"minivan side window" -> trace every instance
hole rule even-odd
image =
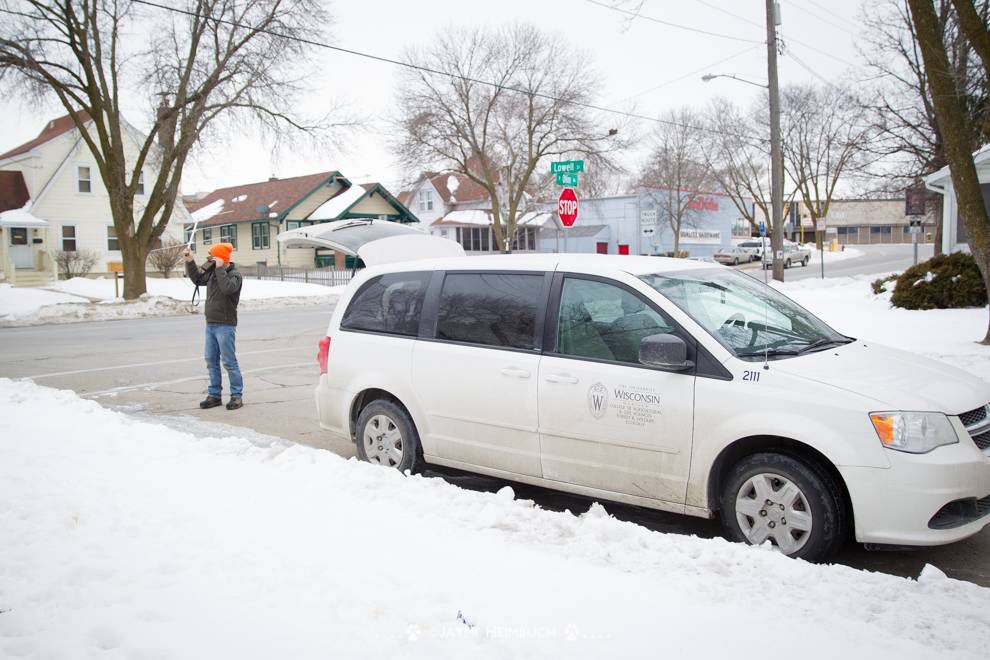
[[[639,348],[642,339],[650,335],[675,332],[675,327],[637,296],[618,286],[593,280],[565,277],[562,284],[557,333],[557,354],[635,364],[639,364]]]
[[[430,276],[429,272],[412,272],[410,273],[390,273],[369,280],[357,293],[351,301],[341,321],[341,328],[377,332],[407,336],[417,336],[423,303]]]
[[[540,309],[544,277],[542,273],[527,274],[507,273],[450,273],[445,277],[440,295],[436,338],[506,348],[531,349],[535,347],[536,322]]]

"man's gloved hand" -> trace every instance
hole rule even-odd
[[[190,248],[187,246],[184,250],[183,255],[186,261],[188,262],[193,261],[193,256]]]

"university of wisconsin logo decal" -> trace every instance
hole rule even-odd
[[[588,391],[588,404],[590,412],[595,419],[601,419],[607,412],[609,401],[609,395],[606,387],[602,383],[598,382],[591,386]]]

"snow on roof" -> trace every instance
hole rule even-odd
[[[387,272],[393,266],[392,270],[432,270],[453,269],[466,270],[485,269],[551,271],[558,268],[603,275],[616,272],[623,272],[635,275],[707,269],[722,269],[727,267],[709,262],[703,262],[686,259],[664,257],[565,253],[516,253],[508,255],[497,254],[417,260],[382,266],[369,267],[368,272]]]
[[[360,185],[352,185],[351,187],[343,191],[324,203],[309,215],[308,219],[313,220],[335,220],[352,205],[365,195],[367,191]]]
[[[223,210],[225,203],[224,199],[220,198],[194,211],[190,214],[195,222],[202,222],[211,218],[217,215]]]
[[[0,227],[18,227],[41,228],[47,228],[50,224],[45,220],[38,218],[30,213],[32,203],[29,199],[24,206],[18,209],[7,210],[0,213]]]
[[[466,224],[486,226],[492,224],[490,211],[479,209],[468,209],[464,210],[453,211],[435,222],[434,224]]]
[[[933,185],[941,187],[948,183],[951,177],[950,167],[948,165],[923,178],[924,182],[930,186]],[[988,144],[973,153],[973,158],[974,164],[978,167],[990,163],[990,144]],[[936,192],[944,192],[944,190],[936,190]]]
[[[540,227],[552,227],[557,228],[559,226],[556,220],[556,214],[548,211],[538,211],[536,212],[527,212],[520,216],[517,221],[517,225],[522,225]]]

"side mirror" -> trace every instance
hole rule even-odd
[[[671,371],[684,371],[694,366],[693,362],[687,359],[687,345],[681,338],[671,334],[656,334],[645,337],[641,340],[639,351],[639,362],[644,365]]]

